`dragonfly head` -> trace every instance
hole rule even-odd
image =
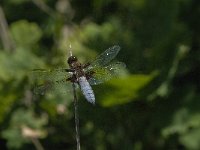
[[[73,56],[71,56],[67,59],[69,60],[67,61],[70,66],[75,62],[77,62],[77,57]]]

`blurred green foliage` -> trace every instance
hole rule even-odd
[[[77,56],[81,62],[86,62],[113,45],[120,45],[121,50],[116,59],[126,63],[126,69],[122,69],[120,73],[121,77],[115,78],[101,85],[93,86],[96,97],[96,106],[87,103],[80,91],[78,97],[79,101],[81,149],[94,149],[98,150],[113,149],[141,150],[146,149],[162,149],[170,150],[175,149],[196,150],[200,149],[200,67],[200,0],[156,0],[152,1],[144,0],[93,0],[89,1],[75,0],[71,1],[67,0],[1,0],[0,5],[0,110],[0,142],[2,150],[24,149],[50,149],[55,150],[76,149],[73,102],[72,95],[66,94],[62,95],[59,90],[43,95],[34,95],[33,86],[28,77],[32,69],[45,68],[43,69],[66,67],[67,51],[71,43],[73,54]]]
[[[24,144],[29,141],[28,138],[41,138],[45,136],[45,133],[41,133],[45,131],[45,129],[43,129],[43,124],[44,126],[47,122],[47,117],[43,116],[39,117],[41,118],[36,118],[31,110],[27,110],[21,109],[13,113],[13,115],[11,119],[9,128],[8,129],[3,131],[2,134],[3,137],[7,139],[9,139],[8,142],[8,147],[13,148],[11,147],[17,148],[21,148],[23,144]],[[37,129],[42,131],[41,132],[37,131]],[[32,128],[33,130],[33,131],[31,130]]]

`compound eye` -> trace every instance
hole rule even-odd
[[[70,56],[68,59],[68,64],[72,64],[70,63],[77,61],[77,58],[74,56]]]

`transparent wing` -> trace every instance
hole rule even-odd
[[[34,86],[34,93],[37,94],[44,94],[47,92],[51,92],[56,91],[62,93],[66,93],[71,90],[71,88],[72,86],[70,81],[67,81],[68,78],[71,77],[71,73],[66,71],[66,69],[60,69],[50,70],[40,69],[36,69],[31,72],[29,77],[31,82]]]
[[[94,68],[87,72],[85,73],[88,74],[92,74],[92,77],[88,79],[88,81],[91,85],[95,85],[100,84],[106,81],[111,79],[111,78],[115,77],[120,74],[121,69],[125,68],[127,66],[122,62],[114,62],[116,63],[111,63],[110,65],[103,67],[98,67]]]
[[[101,54],[88,66],[86,70],[89,70],[95,67],[99,67],[102,66],[102,67],[107,65],[111,60],[115,58],[118,53],[120,49],[121,48],[117,45],[116,45],[112,47],[110,47],[110,48],[106,50]]]

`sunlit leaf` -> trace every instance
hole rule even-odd
[[[116,105],[124,104],[134,100],[136,98],[137,98],[139,93],[138,92],[154,78],[154,74],[150,74],[152,75],[131,75],[127,77],[121,78],[116,78],[109,81],[105,84],[101,86],[100,90],[97,89],[97,98],[99,102],[102,106],[108,107]]]

